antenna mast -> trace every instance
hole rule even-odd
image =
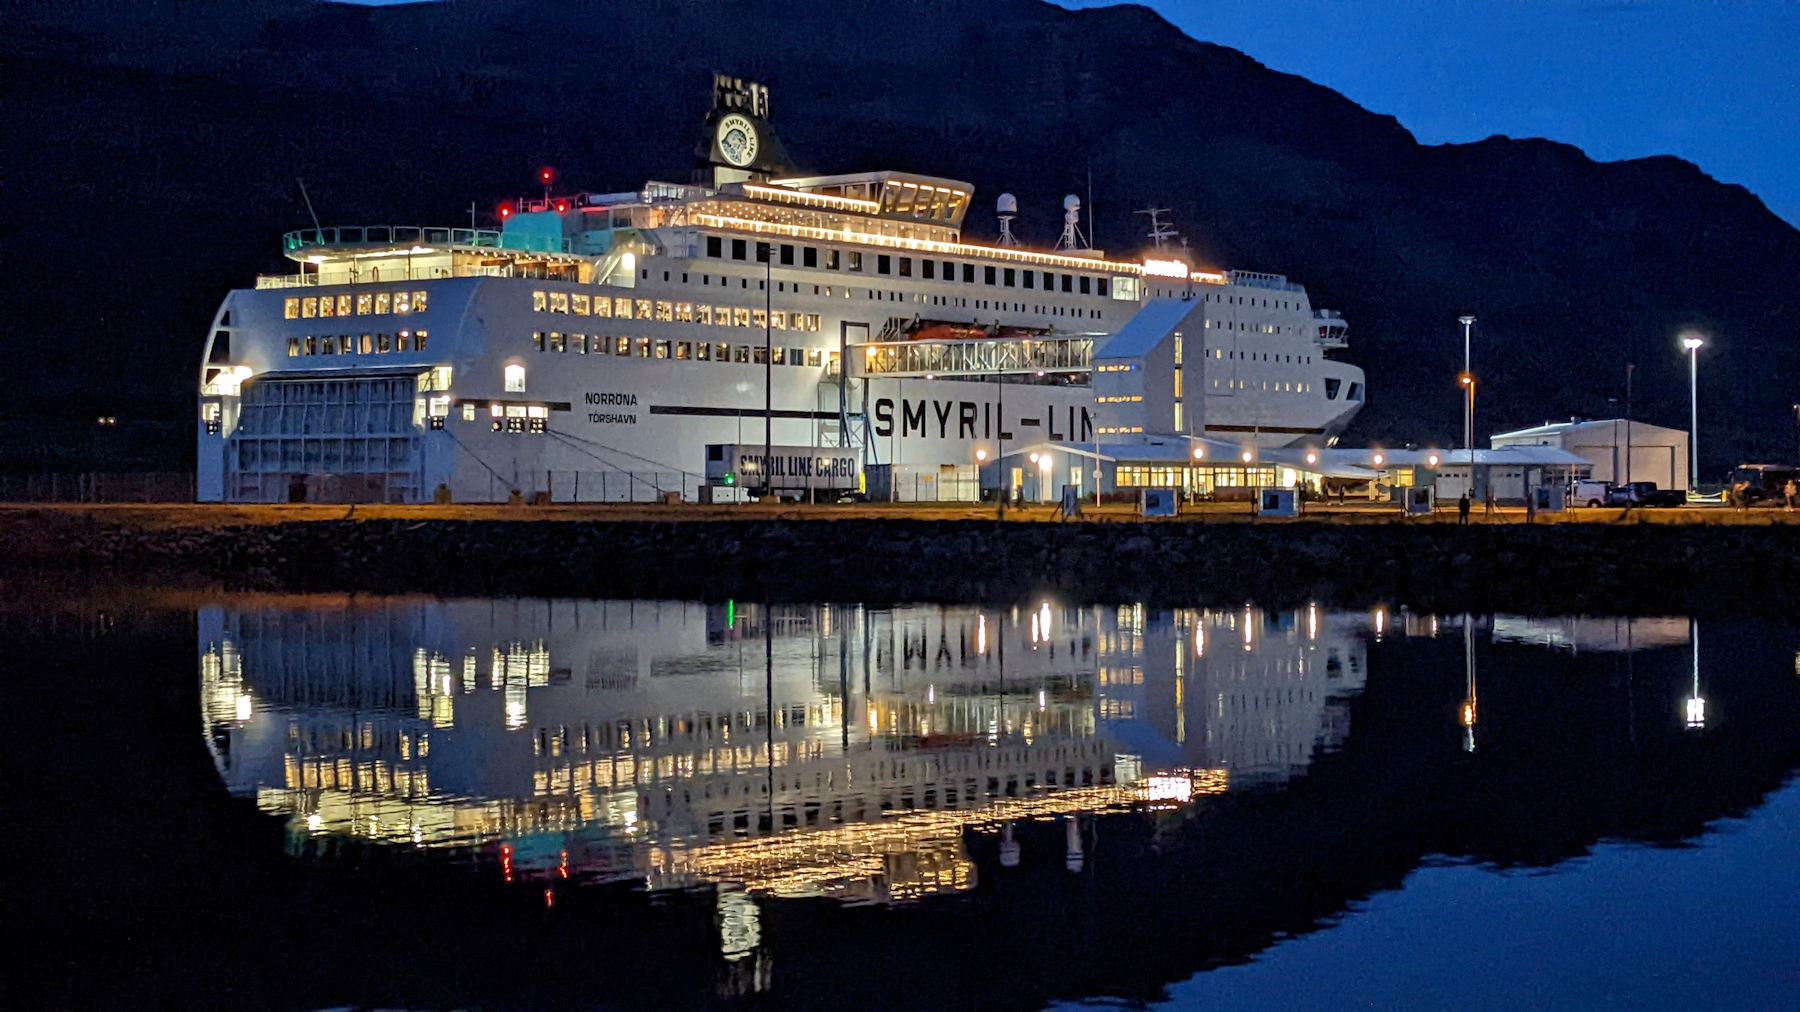
[[[1170,209],[1153,207],[1133,212],[1142,215],[1146,215],[1150,220],[1150,228],[1147,236],[1151,238],[1157,250],[1162,250],[1167,240],[1178,234],[1171,224],[1162,220],[1160,216],[1170,213]]]
[[[1017,213],[1017,199],[1012,193],[1002,193],[997,199],[997,214],[999,225],[999,235],[996,244],[1002,247],[1016,247],[1021,245],[1011,232],[1010,224]]]
[[[1086,244],[1078,228],[1081,203],[1080,198],[1072,193],[1064,197],[1064,229],[1054,248],[1058,251],[1074,251],[1086,249]]]
[[[315,226],[316,241],[323,243],[322,227],[305,188],[303,180],[296,176],[296,180],[304,201]]]

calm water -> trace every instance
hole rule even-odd
[[[900,607],[292,596],[229,599],[112,594],[7,607],[8,768],[26,797],[13,824],[13,928],[40,950],[20,996],[76,1004],[519,1006],[1034,1006],[1139,1001],[1185,1006],[1790,1006],[1800,995],[1800,627],[1639,619],[1145,609],[1141,606]]]

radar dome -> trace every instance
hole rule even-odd
[[[1078,195],[1070,194],[1063,199],[1063,207],[1065,211],[1072,211],[1078,209],[1081,203]]]
[[[1019,211],[1016,197],[1010,193],[1001,193],[997,200],[997,213],[1004,214],[1015,214]]]

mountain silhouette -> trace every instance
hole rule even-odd
[[[569,189],[621,190],[651,178],[686,179],[715,69],[768,83],[774,122],[794,159],[817,172],[896,167],[975,183],[968,238],[991,239],[993,196],[1018,195],[1020,238],[1043,249],[1055,242],[1063,193],[1083,196],[1095,245],[1124,258],[1145,252],[1143,207],[1168,207],[1196,265],[1284,273],[1351,320],[1350,358],[1368,370],[1369,400],[1348,441],[1450,445],[1460,439],[1461,313],[1476,313],[1477,432],[1622,411],[1628,361],[1637,418],[1687,428],[1687,363],[1676,336],[1691,327],[1710,336],[1699,366],[1701,469],[1709,482],[1742,458],[1792,458],[1800,387],[1800,234],[1747,192],[1672,156],[1600,164],[1553,140],[1492,137],[1474,144],[1422,146],[1394,120],[1227,48],[1193,40],[1142,6],[1070,11],[1033,0],[982,3],[750,0],[471,0],[377,8],[278,0],[216,5],[79,0],[16,13],[1,47],[10,86],[0,105],[13,224],[0,239],[8,361],[0,386],[15,416],[168,418],[186,441],[202,338],[221,296],[261,272],[285,272],[277,236],[310,222],[298,179],[326,224],[461,224],[532,188],[539,165],[554,165]]]

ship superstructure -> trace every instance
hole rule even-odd
[[[201,374],[199,498],[230,501],[500,501],[516,493],[559,501],[649,500],[673,490],[693,499],[703,481],[705,447],[721,443],[854,448],[904,498],[975,498],[979,458],[999,461],[1028,444],[1056,459],[1040,486],[1123,487],[1111,448],[1167,437],[1255,447],[1329,445],[1363,403],[1362,370],[1327,357],[1345,344],[1343,318],[1312,307],[1304,289],[1276,275],[1196,271],[1177,259],[1118,260],[1078,247],[1045,252],[962,241],[974,188],[959,180],[893,171],[808,176],[793,169],[768,123],[768,93],[758,85],[719,77],[696,183],[650,182],[631,192],[557,194],[547,172],[543,197],[504,204],[497,228],[366,227],[301,229],[284,236],[284,252],[300,269],[228,294],[213,321]],[[1137,339],[1149,355],[1100,367],[1114,338],[1141,318],[1167,324]],[[1267,482],[1212,471],[1183,467],[1187,487]],[[1062,247],[1081,242],[1069,205]]]

